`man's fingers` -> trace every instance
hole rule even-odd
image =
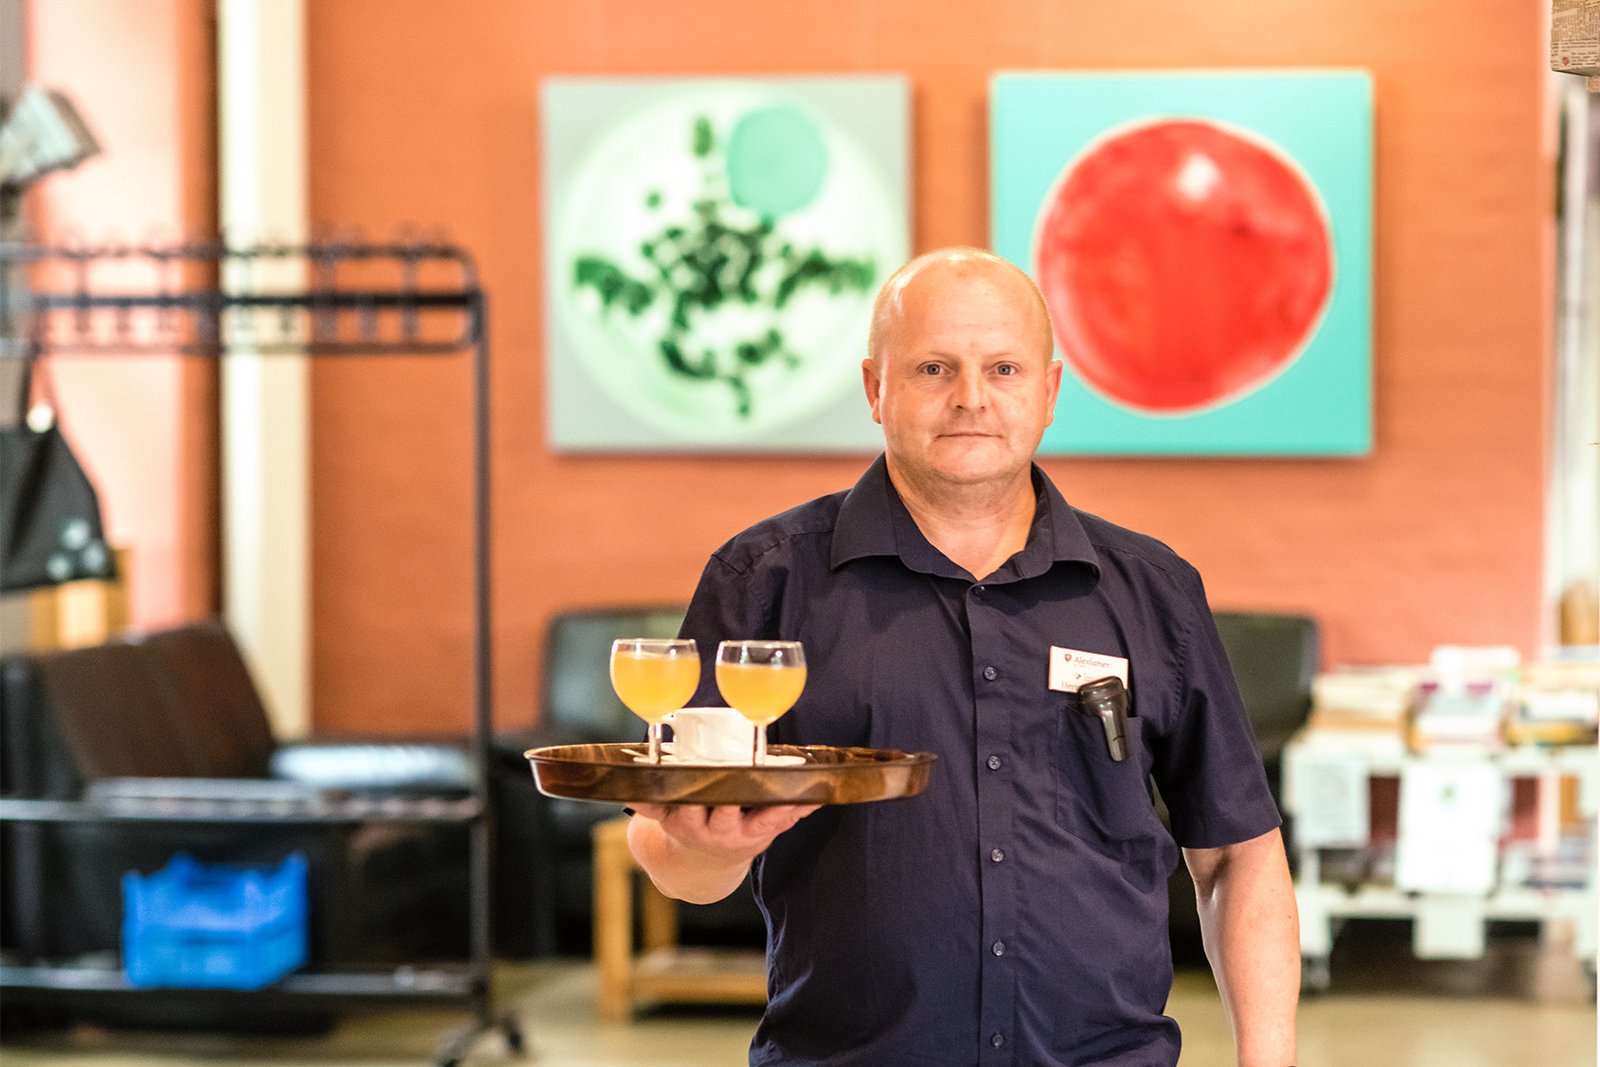
[[[705,809],[707,813],[705,825],[708,833],[717,836],[735,834],[740,830],[744,820],[740,809],[735,806],[720,806]]]
[[[750,815],[748,824],[755,833],[774,835],[788,829],[805,817],[819,809],[820,805],[783,805],[760,809]]]
[[[819,805],[785,805],[747,810],[732,806],[633,804],[635,816],[657,821],[668,835],[686,847],[711,854],[730,855],[747,858],[762,851],[775,837],[818,809]]]

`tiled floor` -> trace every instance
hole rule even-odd
[[[1586,977],[1562,945],[1542,950],[1532,938],[1498,938],[1485,958],[1471,963],[1413,962],[1402,930],[1375,929],[1361,937],[1354,925],[1335,951],[1332,989],[1301,1004],[1300,1063],[1320,1067],[1595,1067],[1597,1010]],[[503,966],[498,976],[501,1007],[515,1011],[527,1027],[529,1063],[535,1067],[709,1067],[742,1064],[756,1017],[754,1011],[660,1010],[643,1012],[630,1024],[600,1024],[594,1015],[594,971],[580,960]],[[352,1067],[390,1067],[428,1063],[439,1035],[461,1021],[449,1012],[407,1012],[354,1016],[326,1039],[232,1039],[192,1035],[135,1034],[82,1028],[75,1032],[10,1039],[0,1051],[4,1067],[203,1067],[282,1067],[287,1064],[340,1064]],[[1183,971],[1168,1008],[1185,1030],[1185,1065],[1230,1064],[1231,1044],[1214,988],[1204,971]],[[482,1042],[468,1062],[475,1066],[507,1062],[504,1047],[494,1038]]]

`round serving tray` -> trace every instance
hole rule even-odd
[[[550,796],[600,802],[759,806],[790,804],[849,804],[915,796],[924,790],[935,757],[932,753],[823,746],[771,746],[770,753],[804,757],[803,764],[755,767],[734,765],[652,764],[637,762],[640,744],[583,744],[530,749],[526,752],[538,790]]]

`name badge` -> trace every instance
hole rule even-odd
[[[1123,657],[1051,646],[1049,663],[1048,686],[1053,691],[1076,693],[1083,684],[1101,678],[1113,676],[1121,680],[1124,686],[1130,688],[1128,674],[1129,661]]]

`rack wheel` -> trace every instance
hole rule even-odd
[[[1304,996],[1324,993],[1331,985],[1331,972],[1329,956],[1308,956],[1302,958],[1301,991]]]
[[[508,1052],[514,1057],[521,1058],[525,1056],[526,1052],[525,1036],[519,1022],[515,1016],[507,1016],[502,1022],[501,1027]]]
[[[433,1060],[434,1067],[459,1067],[468,1052],[469,1040],[465,1035],[453,1034],[442,1041],[434,1055]]]

